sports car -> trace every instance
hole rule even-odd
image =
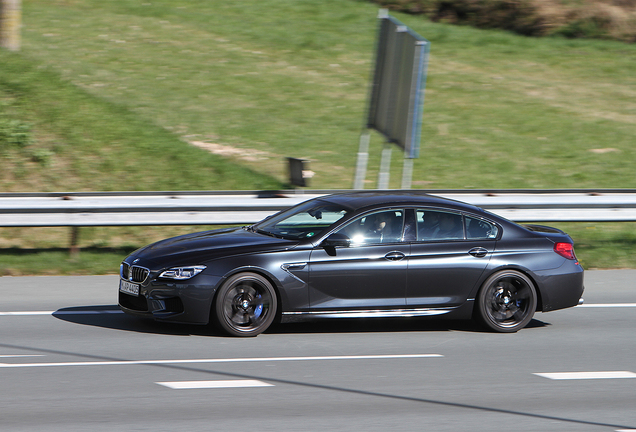
[[[167,239],[144,247],[127,256],[120,266],[119,305],[124,312],[153,318],[159,321],[202,324],[215,323],[230,336],[254,336],[263,332],[275,321],[309,318],[411,317],[444,315],[464,319],[474,318],[489,330],[500,332],[514,332],[525,327],[537,311],[545,312],[575,306],[580,303],[583,290],[583,269],[576,257],[572,239],[560,230],[544,226],[517,224],[472,205],[414,191],[364,191],[329,195],[309,200],[273,215],[251,226],[200,232]]]

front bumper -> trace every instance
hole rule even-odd
[[[132,315],[147,317],[160,321],[194,324],[205,324],[209,322],[211,306],[220,278],[201,274],[188,281],[173,282],[152,280],[145,285],[141,285],[137,296],[119,291],[119,305],[121,310]]]

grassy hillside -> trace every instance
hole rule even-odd
[[[367,2],[346,0],[274,1],[243,0],[239,2],[178,0],[139,1],[33,0],[24,3],[23,56],[96,97],[175,134],[181,139],[225,155],[249,168],[285,180],[283,157],[307,158],[316,174],[312,188],[351,188],[359,135],[363,120],[375,39],[377,7]],[[633,103],[636,88],[636,46],[616,42],[526,38],[498,31],[487,31],[432,23],[417,16],[397,15],[402,20],[432,42],[423,125],[421,158],[415,162],[415,187],[452,188],[636,187],[631,167],[635,155],[636,109]],[[374,137],[369,184],[374,186],[382,140]],[[399,186],[401,163],[395,152],[392,186]]]
[[[280,187],[280,183],[265,174],[259,174],[180,141],[177,136],[130,111],[127,107],[91,94],[63,79],[51,68],[43,68],[41,62],[0,51],[0,156],[0,175],[1,191],[158,190],[203,189],[256,189]]]
[[[258,189],[279,188],[286,180],[284,157],[306,158],[315,174],[311,188],[350,188],[365,110],[377,27],[377,5],[361,0],[242,0],[238,2],[211,0],[30,0],[23,3],[23,46],[19,54],[0,53],[0,191]],[[636,46],[619,42],[528,38],[496,30],[482,30],[430,22],[422,16],[394,14],[432,43],[424,110],[421,157],[415,161],[413,181],[416,188],[636,188],[634,169],[636,128]],[[580,256],[588,266],[622,267],[635,265],[624,251],[634,249],[633,225],[573,224]],[[0,231],[0,245],[9,256],[17,248],[66,247],[67,231]],[[149,239],[135,231],[82,229],[83,247],[133,247]],[[375,186],[383,140],[373,135],[367,187]],[[400,187],[401,159],[397,149],[393,154],[391,187]],[[6,272],[18,274],[22,259],[17,258]],[[166,235],[162,229],[149,237]]]

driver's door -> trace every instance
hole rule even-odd
[[[319,246],[311,252],[309,264],[309,297],[311,309],[329,310],[352,309],[377,309],[401,307],[405,306],[406,273],[410,245],[403,241],[404,211],[400,209],[376,212],[360,217],[338,231],[342,238],[350,239],[349,246],[325,247]]]

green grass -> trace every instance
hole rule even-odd
[[[0,276],[45,275],[84,275],[117,274],[121,260],[136,248],[121,248],[117,249],[103,248],[87,248],[81,251],[77,256],[71,257],[67,249],[61,248],[39,249],[8,248],[10,249],[0,249]]]
[[[32,142],[26,147],[0,146],[0,191],[280,189],[286,181],[285,156],[304,158],[316,174],[309,187],[316,189],[351,188],[369,88],[377,23],[377,6],[362,0],[244,0],[233,2],[210,0],[31,0],[23,3],[22,49],[17,55],[0,50],[0,115],[30,125]],[[415,188],[497,189],[502,188],[636,188],[634,172],[636,124],[636,46],[617,42],[526,38],[504,32],[431,23],[419,16],[394,15],[432,42],[425,101],[420,159],[415,160],[413,182]],[[632,252],[621,258],[624,248],[633,248],[628,225],[599,224],[596,231],[571,226],[580,259],[590,267],[633,267]],[[56,244],[43,245],[17,239],[1,247],[40,250],[66,246],[67,233],[49,236]],[[383,141],[373,134],[367,186],[375,187]],[[104,236],[115,234],[82,229],[85,248],[119,248]],[[393,152],[390,187],[400,187],[401,158],[398,150]],[[130,247],[142,245],[147,239],[137,234]],[[608,247],[588,258],[587,251]]]
[[[284,156],[307,158],[316,174],[310,185],[315,188],[351,188],[359,135],[363,121],[375,40],[377,8],[370,3],[346,0],[243,0],[239,2],[176,0],[144,2],[129,0],[107,1],[85,0],[65,1],[35,0],[24,3],[24,38],[22,55],[50,69],[96,98],[107,101],[173,133],[185,141],[209,142],[253,154],[253,161],[237,155],[239,163],[285,181]],[[636,187],[631,167],[635,154],[636,110],[633,101],[636,91],[636,46],[616,42],[526,38],[499,31],[488,31],[431,23],[418,16],[396,16],[432,42],[423,125],[421,157],[415,162],[414,186],[430,188],[467,188]],[[368,184],[375,185],[382,140],[374,136]],[[395,152],[391,187],[399,187],[401,164],[399,154]],[[601,154],[591,152],[598,149],[613,149]]]
[[[13,145],[7,138],[1,147],[0,176],[3,191],[179,190],[184,189],[256,189],[279,188],[282,184],[269,176],[225,160],[181,141],[177,135],[130,111],[128,107],[92,94],[61,78],[58,72],[34,60],[0,51],[0,100],[3,110],[0,117],[5,123],[21,119],[21,126],[29,125],[29,145]]]

